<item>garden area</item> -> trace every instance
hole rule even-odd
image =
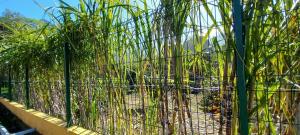
[[[67,121],[67,126],[77,125],[101,134],[149,134],[153,135],[168,134],[221,134],[232,135],[245,134],[262,135],[266,134],[295,135],[300,134],[300,0],[294,0],[147,0],[78,0],[79,5],[73,6],[63,0],[58,0],[57,6],[51,7],[46,7],[36,2],[44,11],[49,20],[39,20],[25,17],[16,12],[6,10],[0,17],[0,96],[24,105],[28,109],[34,109]]]

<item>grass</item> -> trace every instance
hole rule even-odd
[[[2,97],[6,97],[7,99],[8,89],[7,87],[1,87],[1,95]]]

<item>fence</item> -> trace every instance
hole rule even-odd
[[[299,134],[300,130],[299,74],[299,29],[300,25],[299,12],[299,1],[245,1],[241,4],[237,1],[211,0],[213,1],[161,1],[158,6],[152,3],[155,8],[147,10],[144,4],[144,10],[135,7],[125,8],[121,5],[115,7],[113,14],[119,12],[119,16],[111,20],[100,15],[88,14],[91,20],[97,17],[103,17],[96,22],[104,26],[95,25],[94,29],[85,25],[94,25],[81,19],[69,20],[73,26],[65,26],[70,30],[67,44],[57,37],[51,38],[56,44],[65,45],[57,49],[60,54],[43,57],[45,62],[58,61],[48,68],[44,69],[31,63],[30,65],[5,65],[4,76],[1,89],[6,96],[27,106],[50,114],[65,119],[69,125],[76,124],[93,130],[102,134],[236,134]],[[92,3],[85,3],[86,8]],[[83,29],[91,28],[91,31]]]

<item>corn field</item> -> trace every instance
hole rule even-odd
[[[76,125],[92,130],[100,134],[221,134],[231,135],[247,133],[257,135],[271,134],[292,135],[300,134],[300,0],[243,0],[241,4],[241,14],[234,12],[234,1],[228,0],[80,0],[77,7],[60,0],[58,6],[46,8],[36,2],[52,20],[50,21],[18,21],[14,20],[4,21],[0,19],[0,75],[1,95],[31,108],[65,120],[69,126]],[[244,53],[240,52],[237,46],[238,37],[242,38]],[[247,131],[243,131],[241,127],[241,119],[246,120]],[[244,89],[240,89],[237,81],[244,78]],[[236,15],[241,17],[241,28],[236,21]],[[240,97],[242,90],[246,93],[245,98]],[[244,77],[237,76],[239,69]],[[239,113],[244,108],[245,113]]]

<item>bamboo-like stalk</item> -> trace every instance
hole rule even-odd
[[[37,26],[31,26],[28,22],[4,21],[0,20],[0,24],[10,32],[0,33],[0,56],[1,69],[5,70],[8,63],[12,67],[13,79],[23,81],[23,62],[30,59],[32,66],[30,80],[38,81],[29,86],[33,88],[30,95],[37,101],[31,101],[34,108],[60,117],[64,116],[63,84],[61,82],[63,71],[62,44],[68,41],[71,45],[71,52],[72,97],[73,104],[72,111],[75,124],[91,129],[103,134],[145,134],[149,133],[158,134],[201,134],[196,127],[205,126],[212,120],[213,126],[218,125],[218,134],[238,134],[238,110],[235,84],[236,76],[234,48],[231,1],[227,0],[216,0],[213,5],[210,1],[187,1],[169,0],[153,1],[145,0],[136,2],[127,0],[106,1],[92,0],[80,0],[78,7],[70,5],[64,1],[60,0],[60,5],[54,9],[59,14],[52,14],[47,8],[47,14],[53,19],[54,23],[31,22]],[[292,0],[279,0],[277,1],[244,1],[243,14],[245,29],[245,40],[246,54],[244,62],[249,104],[248,108],[251,119],[256,118],[256,123],[251,123],[249,131],[261,134],[273,133],[288,134],[296,133],[296,127],[292,122],[300,119],[296,114],[299,109],[299,95],[293,95],[294,88],[298,86],[299,62],[299,15],[292,4]],[[191,94],[191,83],[195,83],[195,87],[203,91],[200,100],[212,105],[199,105],[197,95]],[[219,95],[211,99],[207,98],[215,94],[210,87],[216,87],[214,79],[218,80]],[[185,47],[187,42],[192,36],[194,50]],[[21,85],[13,88],[14,94],[23,89]],[[205,124],[199,126],[201,116],[206,118]],[[214,30],[218,32],[218,36],[211,36]],[[206,41],[212,49],[207,52]],[[130,81],[134,82],[132,86],[127,86]],[[204,78],[191,80],[190,77]],[[21,102],[23,98],[14,96]],[[133,93],[129,94],[128,89],[132,89]],[[215,115],[220,115],[217,121]],[[136,75],[129,75],[131,71]],[[282,123],[279,127],[275,123]],[[130,80],[126,78],[135,78]]]

